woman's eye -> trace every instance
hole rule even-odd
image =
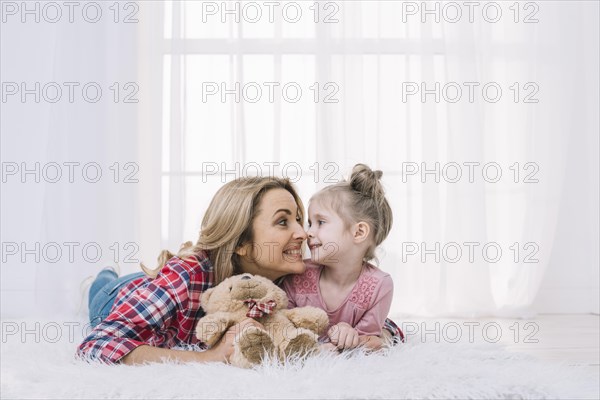
[[[287,219],[282,219],[284,220],[280,220],[278,223],[279,225],[286,226],[287,224]]]
[[[320,220],[319,220],[318,223],[320,225],[321,225],[326,221]]]

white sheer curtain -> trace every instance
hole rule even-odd
[[[572,142],[596,135],[598,126],[589,118],[598,104],[597,94],[591,89],[598,63],[585,63],[586,52],[594,52],[599,38],[593,17],[598,5],[560,2],[519,4],[521,22],[527,16],[538,19],[537,23],[515,23],[508,3],[501,3],[504,18],[497,23],[489,23],[480,18],[471,23],[415,23],[399,28],[408,30],[408,39],[393,47],[410,49],[406,55],[383,54],[383,44],[394,32],[383,38],[386,16],[397,16],[404,5],[399,2],[345,4],[344,10],[351,15],[343,20],[340,36],[350,40],[375,34],[364,21],[373,22],[375,12],[379,17],[377,37],[382,50],[377,56],[342,55],[336,69],[332,69],[331,80],[342,80],[347,92],[337,115],[329,114],[331,121],[323,131],[322,156],[348,167],[355,161],[363,160],[382,169],[394,206],[397,226],[384,246],[386,257],[381,266],[395,275],[396,291],[393,310],[407,314],[469,316],[528,316],[552,253],[561,253],[561,243],[554,242],[566,161],[565,148]],[[401,102],[402,82],[425,82],[431,91],[434,82],[462,87],[463,96],[457,103],[442,100],[437,104],[429,94],[426,102],[415,101]],[[434,182],[431,174],[426,177],[427,182],[401,175],[404,160],[427,165],[457,163],[462,165],[463,178],[457,183]],[[496,183],[487,183],[476,168],[475,183],[466,183],[466,162],[479,163],[479,168],[492,161],[501,167],[503,179]],[[503,97],[499,102],[483,101],[481,90],[488,82],[503,89]],[[476,242],[474,262],[468,262],[467,247],[462,245],[462,257],[455,264],[452,243]],[[488,262],[481,251],[486,242],[503,251],[500,261]],[[414,256],[404,255],[399,243],[417,243],[421,250]],[[474,102],[466,101],[466,82],[477,83]],[[440,244],[440,261],[427,254],[423,263],[424,248],[431,249]],[[445,98],[455,99],[456,93],[450,89]],[[411,36],[418,39],[418,46],[412,48]],[[449,178],[454,177],[454,169],[449,169]],[[450,253],[444,255],[445,244]]]
[[[407,23],[399,23],[407,9],[403,1],[334,2],[326,11],[339,21],[327,24],[289,24],[277,18],[274,24],[241,22],[221,23],[216,17],[201,24],[202,12],[199,2],[166,2],[165,60],[163,110],[168,122],[163,121],[162,242],[173,250],[183,241],[195,239],[202,214],[215,190],[225,181],[243,173],[243,166],[256,162],[268,172],[264,162],[295,163],[304,169],[298,184],[305,201],[317,189],[327,184],[323,177],[332,171],[336,178],[348,173],[354,163],[363,162],[384,171],[384,180],[395,215],[395,227],[382,249],[379,265],[394,276],[396,289],[392,313],[465,316],[528,316],[555,245],[554,237],[565,166],[565,147],[579,135],[593,135],[594,128],[584,116],[597,106],[597,98],[586,89],[584,77],[592,77],[599,64],[581,64],[582,57],[599,43],[591,14],[598,6],[585,2],[519,3],[519,16],[509,3],[494,3],[487,19],[494,19],[497,6],[504,14],[497,24],[486,21],[478,8],[471,23],[464,14],[461,23],[434,22],[431,15],[424,24],[418,16],[406,15]],[[335,103],[315,102],[307,96],[293,104],[276,97],[274,102],[202,101],[203,82],[223,83],[227,86],[272,82],[297,82],[305,89],[315,82],[335,84],[321,94],[334,93]],[[433,168],[437,161],[452,180],[459,164],[463,176],[458,183],[435,182],[433,175],[406,175],[409,167]],[[420,94],[403,99],[403,91],[423,82],[429,90],[439,81],[442,99],[437,103],[431,93],[421,102]],[[233,169],[240,162],[241,170],[223,175],[206,174],[208,164]],[[499,166],[503,178],[495,184],[482,179],[482,168],[490,162],[485,177],[493,181]],[[439,244],[440,261],[423,252]],[[456,98],[455,86],[463,90],[460,101],[443,101]],[[502,89],[502,99],[494,101],[496,86]],[[469,182],[469,164],[474,170],[474,182]],[[303,11],[310,14],[310,3],[303,3]],[[463,255],[454,263],[457,246]],[[468,100],[469,87],[473,88],[474,100]],[[592,104],[581,102],[586,92]],[[495,250],[503,251],[497,262]],[[420,251],[412,256],[415,244]],[[321,174],[314,180],[317,167]]]
[[[3,170],[9,165],[18,166],[17,174],[5,176],[2,185],[2,238],[3,248],[1,273],[2,293],[2,317],[74,315],[80,304],[80,283],[85,277],[95,274],[104,266],[119,263],[125,273],[136,268],[132,260],[140,258],[138,207],[141,174],[138,159],[138,113],[140,95],[137,66],[137,24],[114,23],[108,3],[96,4],[104,17],[92,23],[83,19],[79,7],[70,24],[65,8],[62,21],[51,23],[30,13],[23,24],[19,14],[7,15],[2,25],[2,83],[14,82],[30,91],[23,100],[20,93],[6,98],[2,105],[2,156]],[[44,4],[32,2],[15,4],[40,13]],[[90,7],[90,21],[95,19],[95,9]],[[131,95],[128,99],[136,102],[125,102],[125,96]],[[26,168],[30,173],[22,175]]]
[[[114,261],[113,242],[120,248],[118,260],[124,274],[138,270],[135,258],[152,265],[161,247],[176,250],[182,241],[196,240],[201,218],[213,194],[226,181],[259,168],[266,174],[275,162],[275,174],[293,177],[305,201],[319,188],[342,177],[359,161],[381,170],[394,213],[394,228],[379,253],[380,266],[395,278],[393,314],[527,316],[551,259],[569,259],[569,249],[555,239],[557,222],[578,232],[578,222],[564,223],[571,215],[561,202],[565,183],[584,194],[597,192],[598,164],[597,142],[598,112],[598,83],[598,4],[594,2],[555,2],[519,3],[519,23],[514,23],[513,3],[499,2],[504,16],[497,24],[481,19],[482,2],[470,24],[464,7],[462,22],[421,23],[419,14],[403,16],[404,1],[318,2],[319,20],[329,17],[329,23],[314,23],[314,2],[299,2],[304,18],[293,24],[281,19],[282,2],[271,24],[265,14],[259,23],[235,22],[230,14],[222,24],[219,13],[202,22],[202,1],[137,2],[136,24],[113,23],[109,17],[96,24],[2,24],[2,81],[100,82],[108,99],[112,83],[136,83],[138,103],[7,102],[2,104],[2,162],[98,162],[107,178],[99,183],[22,184],[16,179],[2,185],[2,242],[28,243],[100,243],[104,255],[91,263],[78,255],[75,262],[50,262],[12,256],[2,263],[2,317],[31,314],[73,313],[77,309],[79,282]],[[410,84],[423,82],[429,88],[454,82],[463,89],[460,102],[435,101],[430,93],[422,103],[420,93],[402,98]],[[257,84],[264,91],[260,102],[220,100],[220,93],[205,99],[207,83],[232,89],[237,82],[251,92]],[[462,178],[456,184],[408,173],[407,168],[433,168],[437,161],[451,180],[456,162],[462,169]],[[123,170],[126,162],[136,163],[138,184],[111,183],[109,167],[118,161]],[[482,165],[494,162],[501,166],[503,178],[495,184],[482,180]],[[481,88],[494,81],[504,90],[497,104],[482,99]],[[504,252],[499,262],[486,262],[481,251],[485,243],[497,243]],[[296,103],[281,97],[281,87],[294,82],[304,93]],[[412,255],[413,245],[429,250],[440,244],[440,262],[422,251]],[[597,203],[593,196],[581,201],[581,207],[597,217]],[[279,83],[273,101],[267,101],[267,82]],[[576,259],[598,263],[597,248]],[[466,83],[476,82],[475,101],[469,102]],[[451,262],[456,248],[447,244],[457,243],[463,253],[459,262]],[[471,263],[465,241],[478,243]],[[471,184],[466,163],[479,163]],[[539,23],[521,23],[534,10]],[[577,154],[579,171],[569,166],[571,154]],[[580,265],[567,266],[575,274],[583,270]],[[447,97],[455,96],[452,85],[445,88]],[[103,3],[105,16],[112,16],[108,3]],[[597,226],[583,231],[598,236]],[[529,94],[538,103],[524,103]],[[518,82],[519,102],[513,101]],[[527,255],[537,262],[523,263]]]

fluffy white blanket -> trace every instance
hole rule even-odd
[[[81,339],[81,332],[70,333],[64,323],[42,324],[35,328],[35,321],[2,321],[1,374],[1,398],[114,398],[127,399],[248,398],[307,399],[330,398],[354,398],[511,399],[599,398],[598,377],[565,364],[543,362],[526,355],[509,352],[499,344],[424,343],[417,341],[397,346],[385,354],[367,355],[361,352],[344,355],[324,354],[300,363],[284,365],[266,364],[252,370],[244,370],[222,364],[153,364],[137,367],[90,364],[74,359],[75,350]],[[58,326],[62,326],[61,334],[57,336]]]

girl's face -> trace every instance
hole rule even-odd
[[[314,201],[310,203],[308,210],[308,221],[309,229],[307,230],[308,238],[308,245],[311,252],[311,258],[313,262],[325,265],[330,265],[339,263],[342,256],[350,250],[353,242],[350,230],[345,226],[344,222],[335,212],[328,208],[323,206],[319,201]]]
[[[284,189],[272,189],[264,194],[259,204],[257,213],[253,222],[253,242],[245,244],[236,250],[237,254],[241,256],[241,264],[243,272],[260,275],[273,280],[288,274],[299,274],[304,272],[305,268],[302,255],[302,247],[306,234],[300,222],[298,206],[291,193]]]

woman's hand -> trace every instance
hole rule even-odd
[[[332,352],[339,353],[339,351],[337,347],[331,343],[329,342],[325,343],[321,343],[320,342],[319,347],[322,352]]]
[[[340,322],[329,329],[327,334],[332,344],[336,346],[340,350],[351,349],[357,347],[359,344],[359,335],[357,331],[351,326],[347,323],[343,322]]]
[[[385,339],[379,336],[365,335],[361,335],[359,338],[359,345],[369,351],[378,351],[387,348],[387,344]]]
[[[228,363],[233,353],[235,340],[236,335],[242,332],[250,326],[255,326],[264,330],[264,326],[255,320],[250,318],[246,318],[237,324],[230,327],[216,345],[205,352],[211,352],[210,358],[216,361],[220,361]]]

